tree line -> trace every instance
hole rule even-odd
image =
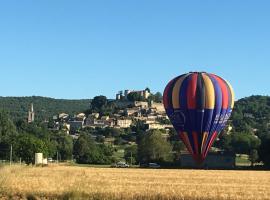
[[[12,145],[14,154],[12,159],[17,160],[21,159],[27,163],[33,163],[33,154],[36,152],[42,152],[46,156],[56,159],[57,155],[63,160],[75,159],[79,163],[104,164],[109,164],[116,161],[113,155],[116,150],[115,146],[120,146],[125,147],[125,159],[131,163],[158,162],[167,162],[178,163],[181,152],[185,147],[174,130],[170,130],[169,137],[164,137],[165,132],[161,130],[147,131],[145,125],[140,121],[134,121],[134,126],[127,129],[115,129],[111,128],[99,129],[86,128],[80,131],[80,137],[75,139],[63,132],[59,131],[52,132],[48,128],[48,124],[39,122],[29,124],[24,120],[13,120],[6,111],[0,113],[0,159],[5,160],[9,159],[10,146]],[[253,163],[261,161],[268,167],[270,167],[270,134],[269,130],[270,114],[270,98],[262,96],[253,96],[237,101],[234,111],[229,123],[232,129],[228,134],[228,130],[223,131],[219,139],[215,142],[213,146],[223,150],[229,151],[240,154],[248,154],[251,162]],[[89,112],[112,113],[116,109],[112,102],[102,95],[93,99]],[[112,143],[105,142],[109,137],[114,139]],[[131,143],[134,145],[127,145]]]

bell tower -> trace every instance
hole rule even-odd
[[[35,114],[33,104],[32,102],[29,110],[28,113],[28,123],[30,123],[34,122]]]

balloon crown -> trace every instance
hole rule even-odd
[[[200,71],[191,71],[188,73],[208,73],[204,71],[198,72]]]

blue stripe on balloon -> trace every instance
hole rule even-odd
[[[207,74],[208,78],[209,77],[213,84],[215,93],[215,106],[213,111],[212,118],[210,126],[209,133],[206,144],[206,150],[210,144],[211,139],[214,133],[216,132],[220,118],[221,111],[222,107],[222,91],[220,85],[219,85],[217,80],[211,76]]]
[[[189,131],[197,131],[197,122],[196,124],[197,120],[196,118],[197,112],[197,110],[195,109],[188,109],[188,115],[189,119],[191,119],[193,120],[190,120],[190,124]]]
[[[175,84],[179,78],[180,78],[185,75],[180,75],[182,76],[179,76],[174,79],[173,80],[169,87],[167,94],[168,101],[166,102],[168,102],[168,106],[169,108],[173,108],[172,97],[173,89],[175,85]]]
[[[226,124],[230,117],[232,112],[232,110],[233,109],[230,108],[226,109],[226,113],[225,113],[221,122],[220,121],[220,125],[218,129],[218,133],[219,133],[225,128]]]
[[[210,137],[216,130],[218,123],[220,119],[220,117],[222,106],[222,92],[221,88],[216,79],[208,75],[210,78],[213,84],[215,92],[215,107],[213,113],[212,121],[211,124],[210,133]]]
[[[203,132],[210,132],[212,121],[212,120],[214,109],[205,109],[204,112],[204,120],[203,124],[204,124],[203,128]]]
[[[188,133],[189,142],[190,142],[193,152],[197,152],[194,150],[196,149],[195,146],[194,139],[193,138],[192,131],[188,131],[187,133]]]
[[[187,92],[188,86],[190,79],[191,76],[189,74],[185,79],[184,81],[183,79],[182,85],[181,85],[179,94],[180,106],[181,109],[186,110],[187,108]]]
[[[185,130],[186,122],[186,116],[185,111],[184,111],[181,109],[176,109],[170,108],[172,109],[166,109],[166,112],[168,116],[170,119],[170,120],[177,132],[181,131],[182,132],[187,130]]]
[[[228,109],[222,109],[219,119],[218,123],[217,124],[216,131],[218,134],[221,130],[222,125],[225,117]]]

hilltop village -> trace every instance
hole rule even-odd
[[[147,89],[146,90],[138,91],[125,90],[124,92],[120,92],[116,94],[116,100],[110,100],[108,104],[113,104],[116,109],[115,112],[103,114],[100,112],[80,113],[74,116],[71,116],[65,113],[59,113],[59,115],[53,116],[53,125],[52,130],[62,130],[71,135],[77,135],[81,129],[88,128],[92,128],[94,129],[99,128],[103,129],[109,127],[109,128],[124,129],[129,128],[137,122],[140,121],[144,125],[146,130],[158,129],[163,130],[167,130],[173,128],[169,121],[160,98],[158,103],[153,99],[149,100],[152,95]],[[33,104],[29,113],[29,117],[28,122],[33,121]]]

